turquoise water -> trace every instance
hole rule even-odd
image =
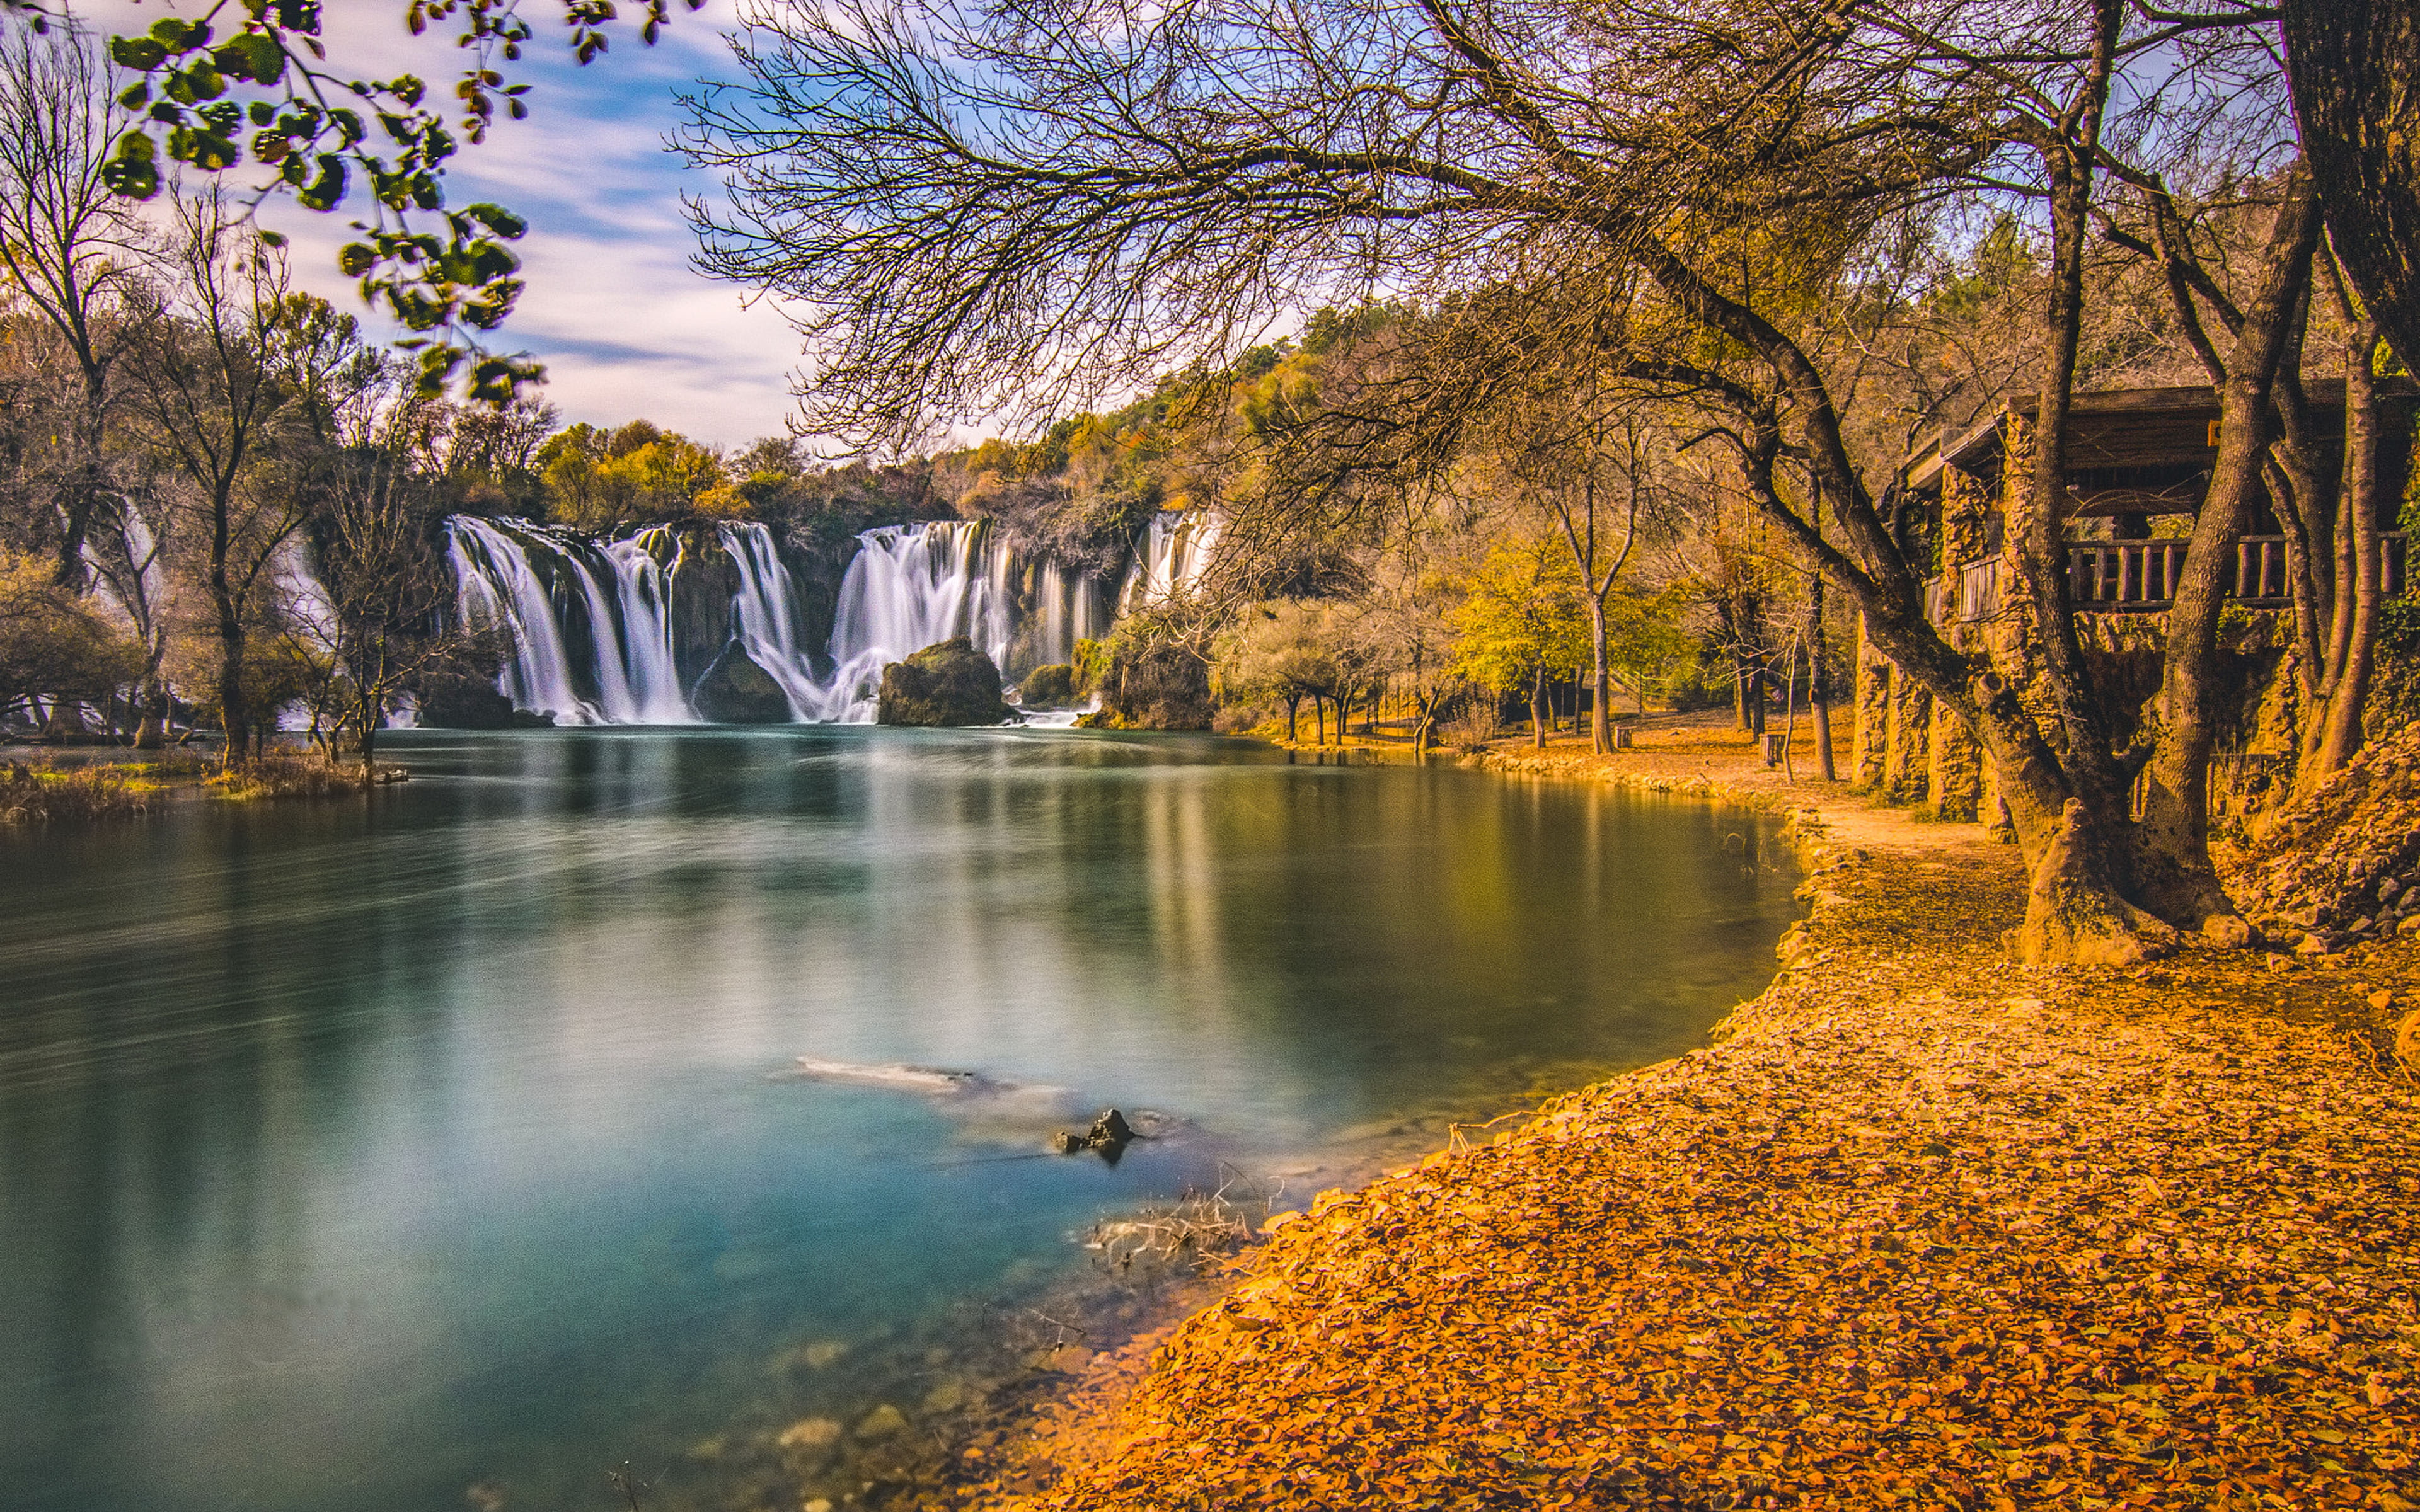
[[[615,1506],[604,1470],[628,1459],[672,1498],[753,1504],[771,1464],[762,1442],[744,1494],[717,1444],[813,1412],[847,1420],[899,1381],[851,1365],[970,1326],[969,1299],[1016,1296],[1081,1259],[1070,1237],[1099,1216],[1221,1180],[1301,1195],[1393,1140],[1441,1144],[1444,1119],[1683,1050],[1767,977],[1792,888],[1764,820],[1588,787],[1518,784],[1455,768],[1299,766],[1265,748],[1202,737],[808,728],[398,735],[416,780],[361,803],[209,808],[99,833],[0,837],[0,1504],[62,1512]],[[967,1099],[783,1075],[797,1058],[961,1067],[1036,1092]],[[1047,1134],[1109,1105],[1164,1115],[1171,1137],[1132,1146],[1121,1161],[1032,1156]]]

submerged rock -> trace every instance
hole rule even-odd
[[[780,685],[735,640],[729,643],[699,680],[690,698],[701,717],[720,723],[745,724],[788,723],[792,717],[788,702]]]
[[[907,1416],[895,1406],[886,1403],[876,1407],[857,1425],[854,1433],[861,1440],[875,1440],[888,1438],[906,1431],[909,1426]]]
[[[843,1431],[840,1423],[828,1418],[816,1417],[802,1420],[793,1425],[778,1436],[777,1443],[780,1447],[790,1450],[814,1450],[826,1448],[837,1442]]]
[[[1138,1136],[1120,1111],[1113,1107],[1099,1115],[1086,1133],[1080,1134],[1063,1130],[1053,1134],[1051,1147],[1055,1152],[1064,1154],[1094,1149],[1113,1165],[1125,1147]]]
[[[879,690],[877,722],[886,725],[932,728],[997,725],[1011,722],[1016,717],[1001,696],[1001,677],[996,664],[963,636],[919,650],[905,660],[885,666]]]

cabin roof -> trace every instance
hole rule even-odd
[[[2171,479],[2207,468],[2215,458],[2220,405],[2214,390],[2207,384],[2082,393],[2072,395],[2068,444],[2071,474],[2105,474],[2115,470],[2164,472]],[[2035,394],[2015,395],[1962,433],[1936,433],[1912,456],[1905,472],[1908,488],[1927,493],[1938,490],[1944,467],[1952,466],[1985,479],[1996,479],[2002,455],[2001,438],[2010,418],[2030,420],[2038,408]],[[2302,382],[2319,439],[2323,444],[2341,445],[2344,379],[2305,378]],[[2176,484],[2163,479],[2155,486],[2092,487],[2078,480],[2076,493],[2086,499],[2102,493],[2143,500],[2118,508],[2144,508],[2175,490]],[[2410,379],[2381,379],[2383,396],[2408,404],[2420,394]],[[2197,491],[2192,500],[2166,507],[2191,510],[2198,501]]]

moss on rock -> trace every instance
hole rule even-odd
[[[1012,722],[1016,717],[1001,697],[1002,680],[997,665],[964,636],[927,647],[884,668],[878,696],[877,722],[887,725],[934,728],[996,725]]]

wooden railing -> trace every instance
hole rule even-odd
[[[2068,547],[2071,601],[2079,612],[2162,611],[2172,603],[2184,563],[2188,542],[2179,539],[2071,543]],[[2253,607],[2284,607],[2292,601],[2285,536],[2240,537],[2225,590],[2227,597]],[[1995,557],[1961,564],[1954,584],[1937,578],[1926,582],[1927,614],[1936,624],[1971,623],[1996,618],[1999,612],[1999,559]],[[2404,591],[2406,547],[2403,534],[2381,532],[2383,591],[2390,595]]]

